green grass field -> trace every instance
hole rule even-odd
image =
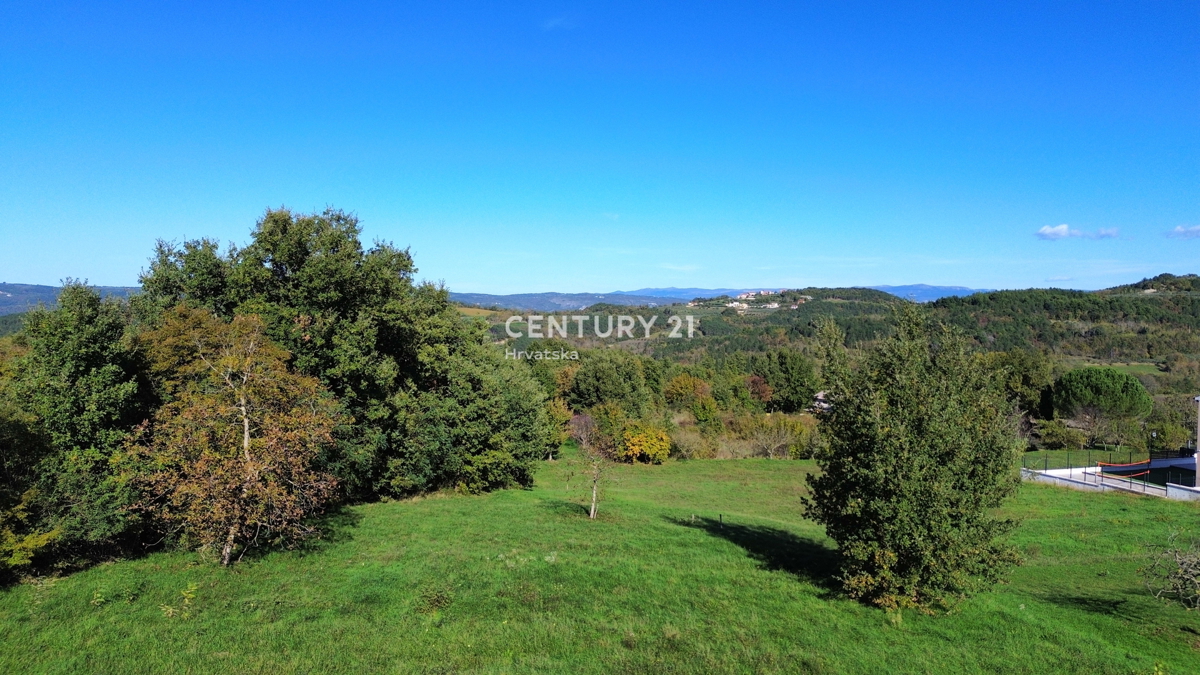
[[[595,523],[564,489],[567,461],[543,465],[536,489],[357,506],[332,519],[330,536],[312,551],[271,553],[226,571],[191,554],[172,553],[107,564],[51,582],[23,584],[0,593],[0,673],[79,673],[523,673],[1059,673],[1187,673],[1200,673],[1200,617],[1148,598],[1136,574],[1143,542],[1162,542],[1170,530],[1196,531],[1200,506],[1121,494],[1093,494],[1027,484],[1008,509],[1025,520],[1014,540],[1029,558],[1008,583],[971,600],[950,616],[905,613],[900,621],[838,596],[829,579],[835,559],[820,528],[803,518],[798,501],[810,462],[740,460],[622,467]],[[195,596],[185,609],[182,592],[191,587]]]

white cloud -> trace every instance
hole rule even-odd
[[[1071,237],[1077,237],[1082,236],[1082,232],[1072,229],[1066,224],[1061,224],[1057,226],[1042,226],[1034,235],[1044,240],[1056,240]]]
[[[1166,236],[1174,238],[1185,239],[1189,239],[1200,238],[1200,225],[1185,227],[1181,225],[1166,233]]]
[[[1094,232],[1087,232],[1072,228],[1066,224],[1061,224],[1056,226],[1042,226],[1034,235],[1041,239],[1053,241],[1068,238],[1104,239],[1115,238],[1119,236],[1119,228],[1101,228]]]
[[[667,270],[689,272],[701,269],[699,265],[678,265],[667,263],[663,263],[659,266]]]
[[[1074,279],[1072,277],[1064,276],[1053,276],[1046,279],[1047,282],[1053,282],[1070,281]]]

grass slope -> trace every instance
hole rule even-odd
[[[884,613],[838,597],[828,581],[835,559],[819,527],[803,519],[798,501],[809,462],[742,460],[622,467],[595,523],[564,489],[567,461],[543,465],[536,489],[473,497],[453,496],[354,507],[335,517],[331,536],[313,551],[272,553],[227,571],[180,552],[103,565],[53,582],[21,585],[0,593],[0,672],[109,672],[368,673],[372,672],[939,673],[1149,673],[1160,663],[1167,673],[1200,672],[1200,619],[1147,598],[1136,575],[1142,541],[1162,541],[1170,529],[1194,529],[1200,507],[1122,494],[1092,494],[1027,484],[1009,509],[1026,520],[1015,539],[1030,559],[1007,584],[970,601],[950,617],[907,613],[895,624]],[[195,587],[189,618],[168,617],[161,606],[184,610],[180,592]]]

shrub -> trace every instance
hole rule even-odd
[[[752,395],[758,400],[767,403],[769,410],[790,413],[800,412],[810,406],[817,389],[817,383],[814,368],[811,361],[798,352],[785,349],[758,356],[752,357],[750,365],[755,377],[763,379],[761,385],[752,381],[749,384]]]
[[[811,416],[795,417],[776,412],[762,415],[747,415],[735,419],[732,425],[732,431],[740,438],[749,442],[754,455],[772,458],[787,458],[798,456],[808,444],[816,422]]]
[[[710,396],[704,396],[697,399],[691,406],[691,411],[696,421],[696,425],[702,432],[711,433],[715,433],[723,430],[723,425],[715,399]]]
[[[702,379],[683,372],[671,379],[664,388],[664,398],[669,404],[681,407],[689,407],[698,399],[711,395],[711,386]]]
[[[647,423],[640,422],[631,424],[626,428],[623,437],[622,456],[631,461],[640,461],[648,463],[659,464],[669,456],[671,447],[671,440],[667,431],[661,428]]]
[[[709,459],[715,456],[716,448],[711,438],[702,434],[693,427],[676,429],[669,432],[672,445],[670,453],[683,459]]]
[[[376,491],[396,497],[449,487],[469,493],[533,483],[533,464],[557,447],[558,432],[549,414],[546,394],[521,363],[503,358],[498,351],[480,346],[463,348],[455,352],[430,350],[422,356],[431,390],[405,393],[392,398],[399,427],[390,435],[394,455],[387,463]]]
[[[1161,452],[1177,450],[1185,446],[1190,437],[1189,430],[1180,425],[1164,422],[1155,422],[1147,425],[1145,430],[1147,443],[1150,449]]]

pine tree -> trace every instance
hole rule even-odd
[[[822,415],[821,427],[829,442],[817,457],[822,472],[808,478],[812,496],[805,500],[809,515],[825,526],[830,537],[837,542],[842,558],[840,579],[848,595],[893,611],[911,606],[928,610],[948,607],[972,591],[999,580],[1017,559],[1016,551],[1002,541],[1016,524],[996,517],[991,512],[1016,491],[1019,479],[1014,468],[1017,447],[1013,409],[996,380],[971,353],[964,335],[945,326],[931,327],[918,307],[905,307],[897,312],[897,331],[869,352],[860,367],[851,370],[840,330],[830,321],[820,327],[830,410]]]

